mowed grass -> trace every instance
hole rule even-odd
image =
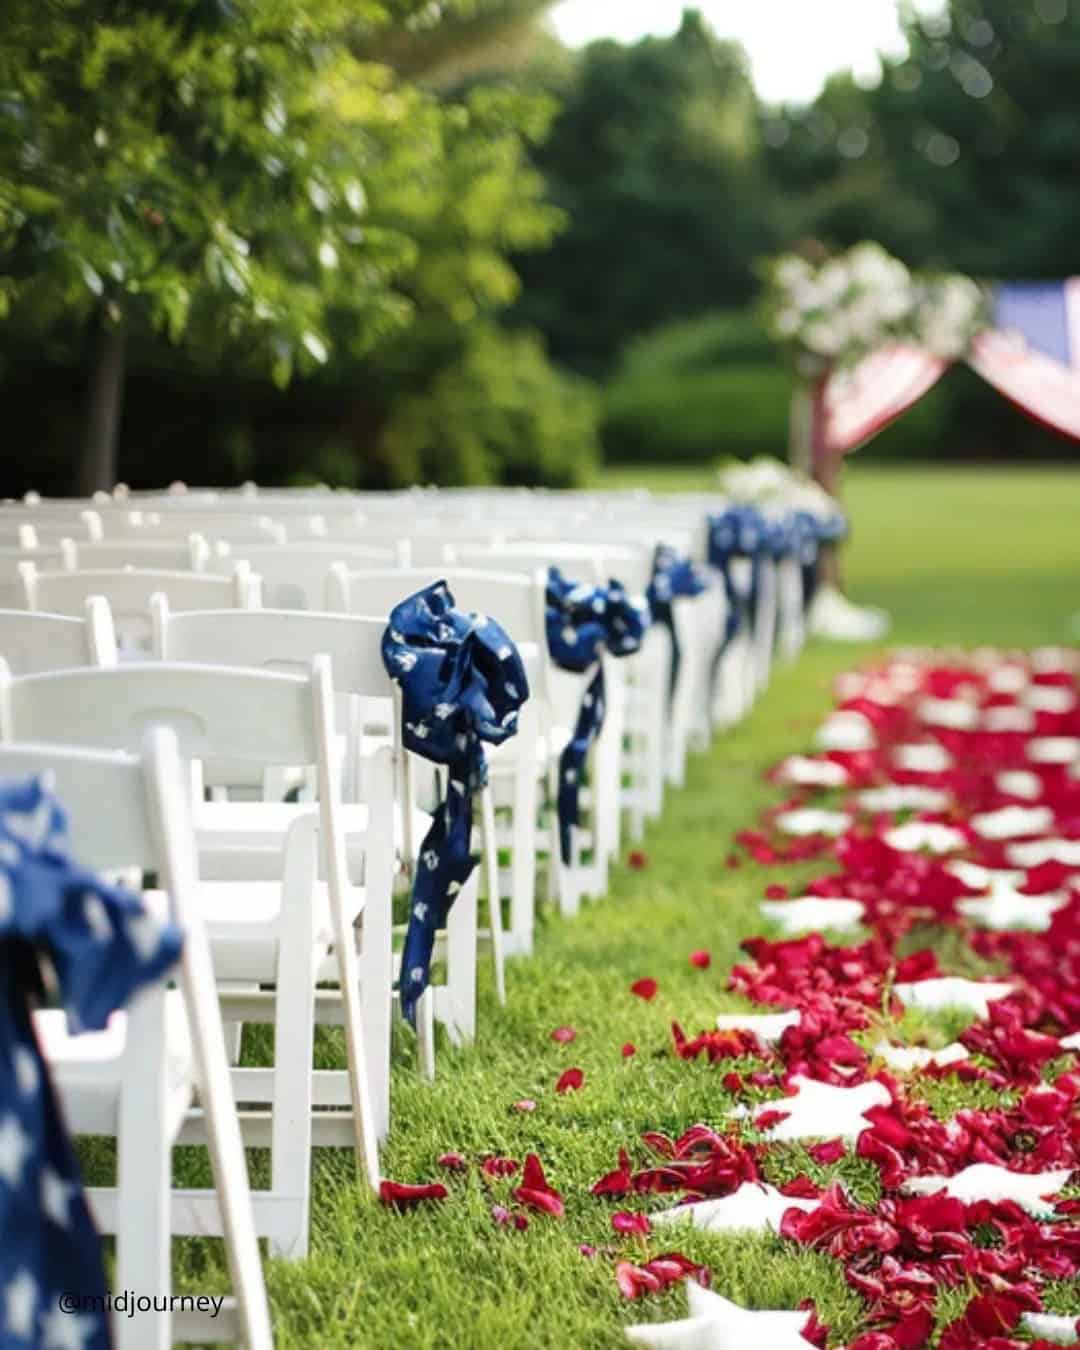
[[[639,1136],[648,1129],[676,1135],[698,1120],[719,1126],[732,1103],[717,1068],[677,1060],[671,1052],[671,1021],[693,1032],[710,1027],[719,1008],[737,1004],[724,988],[743,937],[764,930],[755,910],[769,879],[798,884],[816,870],[726,866],[733,836],[773,795],[761,773],[781,755],[807,745],[838,672],[868,655],[865,649],[816,645],[776,677],[750,718],[691,761],[686,788],[670,792],[663,819],[646,834],[647,868],[616,867],[610,894],[571,922],[544,915],[534,957],[510,964],[508,1007],[499,1009],[485,980],[476,1045],[460,1052],[441,1045],[435,1084],[418,1082],[404,1035],[393,1087],[394,1126],[384,1152],[385,1175],[404,1181],[446,1180],[450,1199],[401,1216],[380,1207],[357,1187],[346,1155],[317,1154],[311,1255],[303,1261],[266,1265],[279,1347],[507,1350],[618,1347],[626,1322],[685,1316],[683,1291],[630,1304],[615,1289],[614,1252],[636,1259],[677,1248],[711,1267],[716,1290],[751,1307],[791,1308],[812,1295],[839,1345],[859,1326],[860,1304],[845,1288],[840,1266],[769,1238],[735,1239],[685,1232],[640,1239],[617,1238],[609,1221],[617,1204],[590,1196],[590,1184],[615,1166],[620,1145],[645,1162]],[[845,487],[855,530],[846,565],[852,596],[890,609],[899,643],[1032,645],[1062,641],[1069,616],[1080,607],[1080,471],[880,470],[860,462]],[[474,1164],[488,1153],[521,1158],[533,1150],[567,1203],[561,1221],[535,1214],[524,1233],[496,1227],[489,1210],[507,1199],[514,1181],[489,1181]],[[177,1286],[204,1291],[221,1287],[220,1255],[207,1243],[184,1243]],[[662,471],[610,476],[607,481],[673,488],[709,486],[709,475]],[[584,1070],[583,1089],[558,1097],[554,1082],[571,1065]],[[805,1154],[778,1151],[773,1165],[778,1179],[806,1166]],[[646,975],[658,980],[661,992],[651,1004],[630,995],[629,984]],[[465,1174],[441,1173],[436,1159],[453,1149],[473,1164]],[[687,955],[702,947],[713,955],[709,970],[692,968]],[[841,1163],[857,1194],[875,1180]],[[577,1030],[573,1044],[555,1044],[550,1032],[563,1024]],[[514,1109],[522,1098],[536,1101],[531,1114]],[[657,1208],[670,1202],[651,1198],[633,1206]],[[578,1251],[583,1242],[601,1250],[591,1258]]]

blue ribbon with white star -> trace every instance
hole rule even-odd
[[[516,733],[519,709],[529,696],[528,678],[516,646],[493,618],[459,611],[445,582],[441,581],[405,599],[392,610],[382,642],[383,665],[402,690],[402,740],[406,749],[447,768],[448,787],[421,846],[411,895],[409,920],[402,957],[399,984],[401,1011],[415,1025],[416,1004],[428,985],[436,932],[444,926],[454,899],[476,866],[471,850],[474,793],[485,785],[488,771],[482,743],[500,744]]]
[[[669,701],[674,696],[681,660],[681,648],[674,619],[674,601],[676,597],[691,597],[701,594],[708,585],[699,568],[691,560],[668,545],[658,544],[654,553],[652,577],[647,591],[647,595],[652,621],[665,627],[669,633],[671,646],[671,659],[669,689]]]
[[[0,1307],[6,1320],[0,1326],[0,1347],[73,1346],[80,1350],[108,1350],[110,1335],[104,1305],[106,1286],[99,1239],[83,1195],[78,1165],[33,1028],[31,1012],[46,999],[39,960],[47,959],[72,1032],[99,1030],[138,988],[161,979],[178,959],[182,940],[178,929],[153,919],[139,898],[107,883],[73,863],[66,850],[66,819],[61,806],[38,780],[0,784]],[[79,1311],[64,1310],[60,1297],[75,1291],[80,1297]]]
[[[572,856],[572,827],[579,823],[579,793],[589,749],[602,728],[605,714],[605,682],[601,656],[604,651],[621,658],[639,650],[650,620],[647,608],[631,599],[619,581],[612,580],[605,586],[569,582],[555,566],[549,568],[546,592],[546,629],[549,654],[559,668],[576,673],[585,673],[595,666],[595,672],[583,695],[574,731],[560,757],[557,805],[562,860],[568,864]]]

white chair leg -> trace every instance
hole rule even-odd
[[[430,986],[421,997],[417,1004],[418,1065],[421,1076],[430,1082],[435,1079],[434,992]]]
[[[446,998],[448,1032],[455,1043],[472,1040],[475,1034],[476,1008],[478,875],[475,871],[459,893],[449,914],[446,932],[447,987]]]
[[[490,785],[483,788],[480,794],[482,848],[487,896],[495,987],[497,999],[501,1006],[506,1004],[505,965],[499,871],[498,844],[493,796]]]
[[[533,949],[535,919],[537,810],[538,806],[537,777],[533,765],[526,760],[515,774],[513,791],[511,882],[511,930],[513,950],[516,955],[530,955]]]
[[[281,1231],[270,1237],[270,1249],[276,1255],[293,1258],[307,1254],[309,1236],[313,1090],[314,987],[313,890],[317,874],[316,816],[298,819],[289,830],[283,882],[282,917],[277,974],[274,1039],[273,1100],[271,1128],[271,1190],[289,1202],[288,1217]]]
[[[124,1090],[120,1095],[117,1150],[116,1260],[116,1288],[165,1297],[171,1292],[171,1143],[168,1133],[168,1076],[164,1053],[164,989],[155,987],[137,996],[128,1013]],[[171,1343],[171,1313],[167,1310],[113,1318],[115,1350],[167,1350]],[[155,1066],[153,1072],[147,1072],[147,1061]]]

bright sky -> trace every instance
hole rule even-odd
[[[898,0],[561,0],[550,13],[561,40],[575,47],[605,35],[629,43],[649,33],[665,35],[677,30],[684,6],[699,8],[720,37],[739,40],[748,54],[759,95],[768,102],[812,100],[830,73],[846,68],[871,77],[879,68],[877,52],[901,54],[906,50],[897,19]],[[940,0],[923,0],[917,7],[927,11],[940,8]]]

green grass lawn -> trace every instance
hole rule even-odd
[[[663,821],[647,833],[647,869],[616,868],[611,893],[572,922],[544,916],[534,958],[510,965],[508,1008],[500,1010],[484,986],[476,1046],[460,1053],[441,1046],[436,1084],[418,1082],[403,1044],[393,1089],[394,1123],[384,1162],[385,1174],[406,1181],[446,1179],[450,1200],[401,1216],[380,1208],[356,1188],[344,1155],[317,1155],[312,1254],[306,1261],[267,1267],[279,1347],[496,1348],[616,1347],[626,1321],[684,1316],[684,1292],[629,1305],[616,1291],[612,1255],[582,1256],[579,1243],[640,1255],[677,1247],[711,1267],[717,1291],[753,1306],[792,1307],[811,1294],[840,1339],[852,1335],[861,1309],[835,1264],[769,1238],[732,1240],[704,1234],[618,1239],[609,1226],[615,1205],[590,1196],[590,1183],[615,1166],[620,1145],[644,1161],[638,1135],[650,1128],[676,1135],[696,1121],[719,1124],[732,1103],[715,1068],[679,1061],[669,1052],[672,1019],[692,1032],[712,1026],[741,938],[762,928],[755,909],[767,879],[800,880],[815,871],[725,866],[732,836],[772,797],[761,772],[781,755],[804,746],[828,701],[832,676],[866,654],[864,649],[817,646],[777,677],[749,719],[692,762],[686,789],[670,794]],[[846,564],[852,596],[890,609],[900,643],[1035,644],[1061,641],[1069,614],[1080,609],[1080,472],[1054,470],[883,470],[861,463],[848,474],[847,499],[855,530]],[[489,1153],[519,1158],[535,1150],[567,1204],[563,1220],[534,1216],[526,1233],[498,1229],[489,1213],[515,1183],[485,1180],[476,1167],[455,1176],[441,1175],[436,1159],[450,1149],[476,1160]],[[220,1277],[206,1244],[184,1244],[182,1282],[192,1289],[216,1288]],[[677,487],[709,486],[707,473],[610,474],[607,481]],[[557,1097],[553,1084],[573,1064],[585,1070],[583,1090]],[[643,975],[657,978],[661,992],[651,1004],[631,996],[628,985]],[[775,1150],[777,1175],[793,1174],[806,1164],[801,1150]],[[711,969],[694,969],[686,958],[697,947],[712,952]],[[549,1033],[562,1024],[576,1028],[576,1042],[556,1045]],[[846,1162],[845,1177],[864,1187],[874,1179]],[[512,1109],[522,1097],[536,1100],[531,1115]],[[631,1059],[620,1053],[626,1041],[638,1047]]]

